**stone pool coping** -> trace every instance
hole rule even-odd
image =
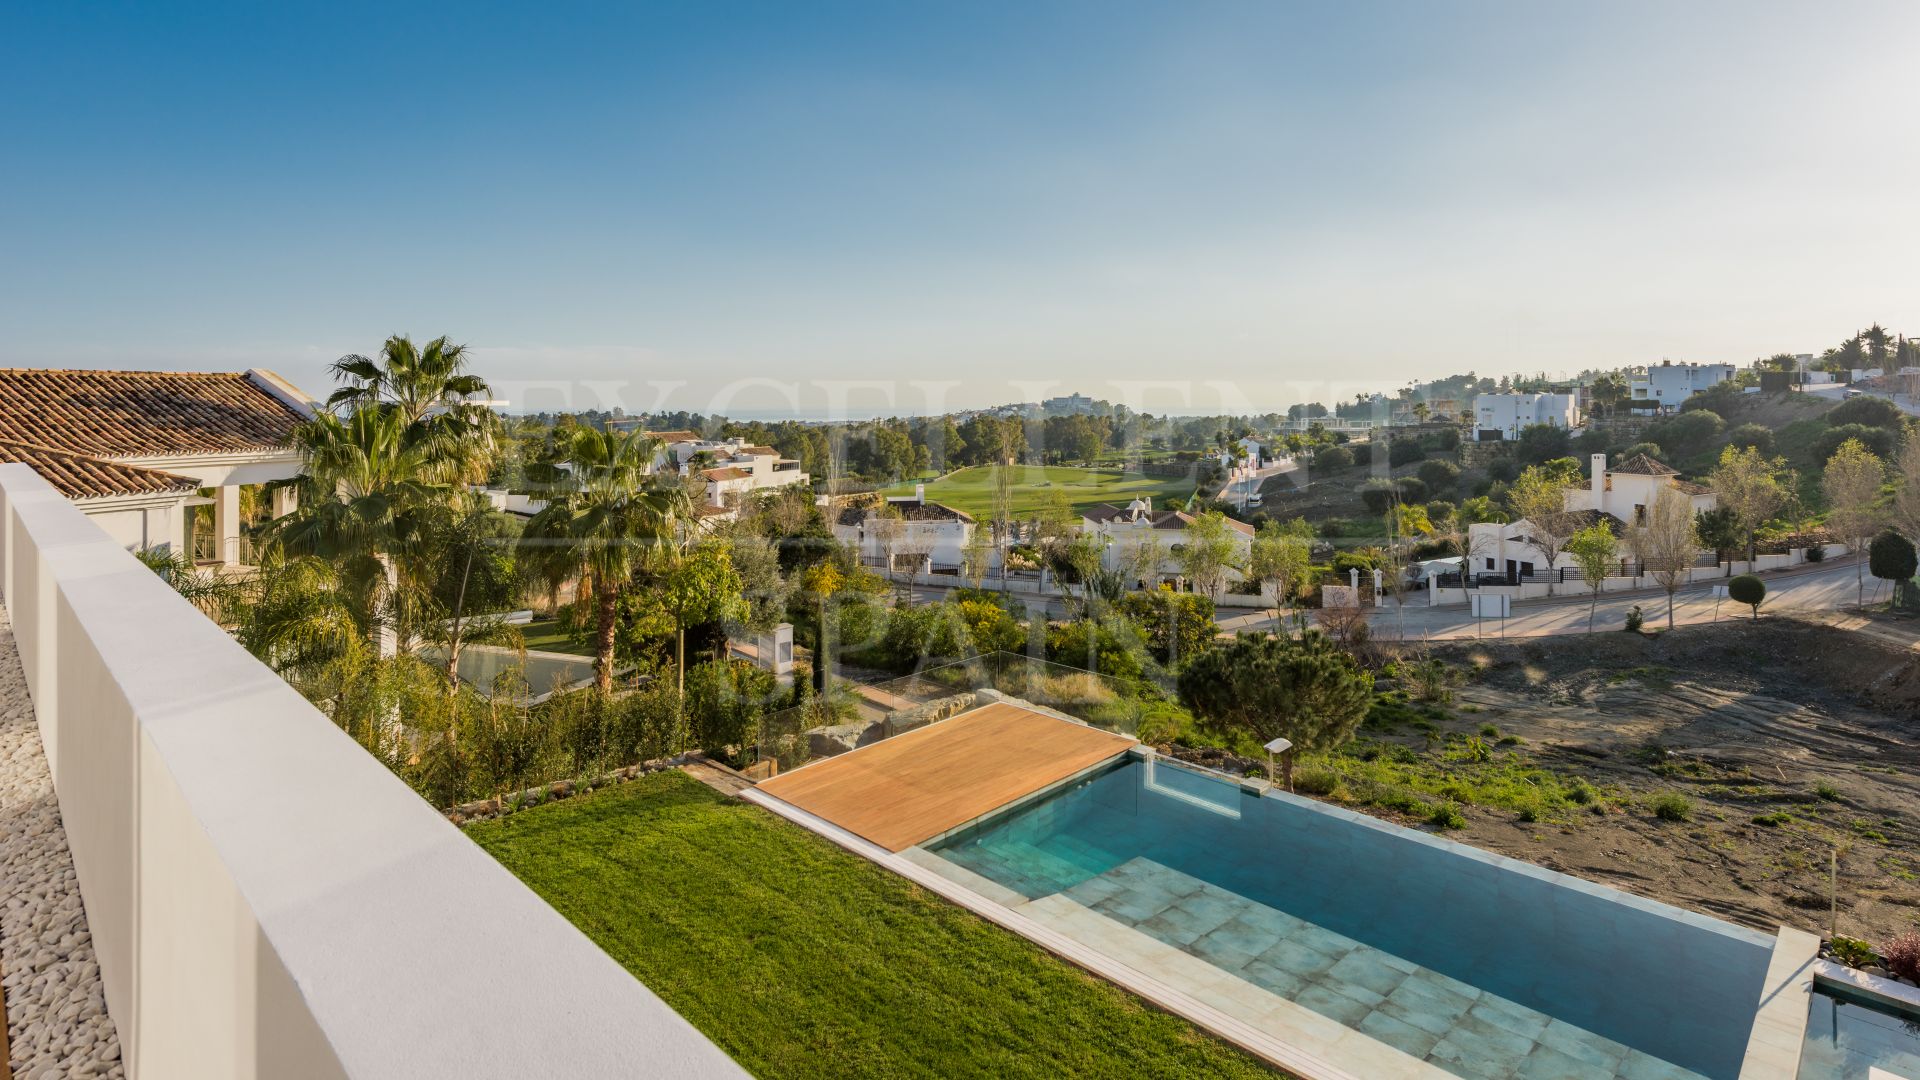
[[[1769,962],[1738,1080],[1792,1080],[1796,1076],[1808,1026],[1820,940],[1819,936],[1784,926],[1779,930]]]

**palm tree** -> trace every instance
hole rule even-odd
[[[555,586],[577,579],[596,606],[596,685],[603,692],[611,689],[618,600],[636,572],[672,540],[676,519],[689,515],[688,500],[681,485],[657,483],[651,473],[661,443],[644,435],[578,428],[566,440],[555,463],[528,466],[529,477],[548,486],[548,505],[528,523],[521,540],[521,558],[531,574]]]
[[[469,407],[468,398],[491,395],[486,380],[467,372],[466,346],[453,344],[444,335],[419,348],[406,335],[395,335],[385,341],[379,362],[357,354],[345,355],[331,365],[331,373],[347,384],[332,394],[327,403],[329,411],[351,410],[382,403],[398,407],[412,423],[421,421],[437,410],[451,411]]]
[[[409,421],[402,409],[375,406],[358,409],[344,419],[325,412],[297,429],[293,438],[305,461],[305,473],[293,482],[299,491],[298,510],[269,524],[263,535],[266,545],[287,556],[314,556],[334,566],[351,597],[363,632],[387,654],[398,648],[390,633],[397,619],[402,582],[415,586],[427,576],[419,560],[424,523],[451,497],[450,481],[462,471],[469,456],[447,433],[433,433]]]
[[[501,534],[502,521],[481,496],[470,493],[432,515],[426,528],[425,549],[441,572],[442,594],[422,596],[420,606],[424,617],[418,620],[416,636],[425,643],[440,648],[445,654],[444,673],[449,695],[459,687],[459,660],[467,644],[503,645],[524,653],[524,639],[520,631],[495,612],[472,613],[470,605],[475,594],[476,567],[485,567],[488,551],[508,542]]]

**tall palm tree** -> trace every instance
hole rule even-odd
[[[527,524],[521,539],[521,560],[530,573],[554,586],[577,579],[596,608],[596,684],[603,692],[611,689],[618,600],[638,569],[660,556],[673,540],[676,522],[691,513],[683,486],[658,482],[651,471],[662,444],[642,434],[579,428],[569,434],[554,463],[528,466],[529,478],[546,486],[548,505]]]
[[[359,408],[344,419],[325,412],[296,430],[294,441],[305,461],[305,473],[294,482],[299,494],[297,511],[270,523],[262,536],[268,546],[287,556],[314,556],[334,566],[354,601],[362,631],[388,654],[395,648],[391,638],[402,582],[417,583],[427,574],[421,563],[423,526],[430,514],[447,503],[467,456],[456,440],[409,422],[402,409],[377,407]]]
[[[345,355],[331,365],[331,372],[346,385],[333,393],[327,403],[329,410],[351,410],[368,405],[387,404],[397,406],[411,422],[421,421],[437,410],[457,410],[467,406],[468,398],[491,394],[486,380],[467,372],[466,346],[453,344],[443,335],[418,348],[407,335],[394,335],[385,341],[379,362],[358,354]]]

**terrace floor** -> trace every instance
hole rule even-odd
[[[1128,750],[1134,740],[1003,702],[999,702],[769,779],[757,789],[838,826],[894,853],[949,831]]]

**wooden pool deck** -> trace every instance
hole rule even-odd
[[[1131,739],[1001,702],[769,779],[758,785],[758,790],[815,815],[894,853],[967,823],[1002,806],[1128,750]]]

